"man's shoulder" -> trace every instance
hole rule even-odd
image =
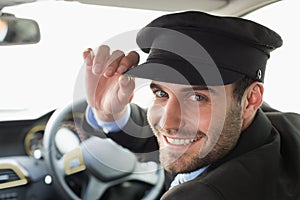
[[[294,133],[300,137],[300,114],[292,112],[282,112],[273,108],[266,104],[263,104],[262,109],[263,111],[271,122],[272,124],[280,133],[290,131]]]
[[[298,113],[286,112],[282,112],[272,109],[274,110],[265,110],[264,112],[271,122],[273,128],[277,130],[280,136],[280,151],[285,164],[288,166],[289,176],[293,177],[294,182],[292,187],[298,186],[297,190],[299,190],[300,184],[300,127],[300,116]]]
[[[269,107],[262,108],[262,109],[270,121],[274,129],[278,131],[280,135],[281,141],[281,152],[285,154],[285,155],[290,154],[290,156],[294,155],[298,156],[297,162],[299,163],[299,170],[300,168],[300,114],[291,112],[283,112],[273,109]]]
[[[168,191],[162,196],[161,200],[183,200],[181,199],[188,200],[192,200],[197,199],[201,197],[203,197],[203,199],[216,200],[223,200],[225,199],[222,194],[213,187],[210,185],[200,181],[195,181],[193,180],[177,186],[172,189]]]

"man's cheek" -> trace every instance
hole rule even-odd
[[[149,122],[151,126],[160,125],[158,126],[163,127],[164,121],[164,107],[158,104],[153,104],[148,108],[148,112],[147,114],[148,118],[148,122]]]

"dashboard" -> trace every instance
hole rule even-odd
[[[33,145],[33,140],[36,140],[38,137],[38,135],[42,136],[47,122],[53,112],[50,112],[37,119],[31,120],[6,121],[0,122],[0,142],[2,149],[6,150],[0,152],[0,157],[17,156],[24,155],[30,156],[31,154],[30,149],[30,145]],[[29,143],[32,142],[32,144]]]
[[[4,121],[0,121],[0,144],[2,151],[0,151],[0,200],[11,199],[62,199],[55,186],[49,173],[44,157],[43,139],[46,126],[49,119],[54,111],[51,111],[36,119],[30,120]],[[78,130],[74,124],[74,118],[83,118],[82,112],[75,115],[73,114],[66,117],[56,135],[55,142],[55,146],[62,155],[79,145],[80,141],[84,139],[85,136],[79,134]]]

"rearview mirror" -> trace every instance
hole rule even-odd
[[[4,14],[0,16],[0,45],[14,45],[27,44],[31,44],[36,43],[40,41],[40,32],[38,24],[34,21],[29,19],[16,18],[15,16],[8,14]]]

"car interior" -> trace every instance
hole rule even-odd
[[[86,199],[90,200],[119,199],[159,199],[164,183],[164,173],[162,167],[153,162],[140,162],[133,153],[110,140],[105,140],[88,135],[81,130],[80,123],[84,119],[86,105],[82,74],[82,53],[86,48],[98,45],[119,33],[135,31],[156,17],[165,13],[187,10],[198,10],[217,15],[242,17],[260,22],[280,31],[279,21],[272,18],[268,20],[263,14],[276,7],[285,13],[292,13],[291,18],[297,19],[296,10],[290,12],[285,10],[292,7],[300,6],[297,0],[190,0],[182,1],[178,0],[168,1],[155,0],[151,1],[113,0],[107,1],[101,0],[0,0],[0,81],[2,94],[0,104],[0,200],[45,199]],[[295,36],[289,43],[289,37],[284,32],[285,49],[273,55],[269,65],[279,65],[267,70],[269,74],[265,83],[267,88],[273,88],[267,94],[265,105],[285,112],[300,113],[296,86],[300,84],[297,73],[296,45],[300,43],[296,40],[297,30],[286,28],[289,34],[293,32]],[[149,101],[144,99],[149,95],[146,90],[147,82],[140,80],[133,101],[146,108]],[[130,16],[126,19],[121,21],[122,26],[116,27],[119,20],[113,13],[120,13],[119,18]],[[282,22],[287,26],[292,23],[285,21],[290,20],[286,15]],[[102,19],[94,13],[105,14],[106,18]],[[82,8],[86,12],[79,13],[75,8]],[[108,155],[104,152],[115,152],[114,157]],[[106,31],[110,26],[115,28],[110,32]],[[289,3],[293,6],[285,7],[284,3]],[[39,20],[33,17],[40,15]],[[46,35],[50,30],[52,35]],[[61,39],[56,41],[55,36]],[[84,31],[79,33],[79,29]]]

